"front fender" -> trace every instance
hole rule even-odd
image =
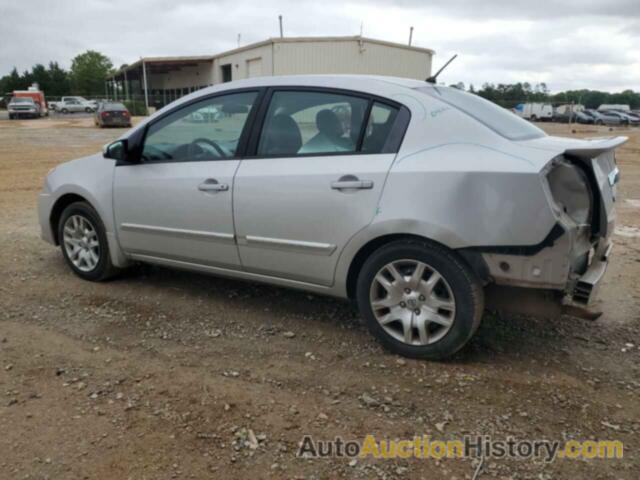
[[[44,221],[49,222],[56,203],[66,195],[72,194],[84,198],[96,211],[102,220],[106,233],[113,263],[117,266],[125,266],[127,261],[122,253],[116,238],[115,229],[112,197],[115,162],[104,158],[100,153],[94,155],[65,163],[55,168],[47,177],[44,190],[39,199],[39,213],[41,225],[44,233],[45,229]]]

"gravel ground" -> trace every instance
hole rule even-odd
[[[123,131],[95,129],[90,118],[69,116],[30,121],[0,121],[0,341],[0,479],[151,478],[377,478],[472,479],[478,460],[474,458],[441,460],[301,459],[295,455],[304,433],[328,440],[336,437],[361,440],[370,433],[387,440],[427,434],[436,439],[457,439],[466,434],[490,435],[495,439],[619,439],[625,443],[625,458],[620,460],[558,460],[554,462],[487,459],[476,478],[529,479],[637,479],[640,475],[640,367],[640,235],[640,130],[615,131],[632,138],[617,156],[623,177],[618,200],[619,226],[613,258],[601,293],[604,316],[595,322],[566,318],[485,317],[479,332],[466,349],[449,362],[435,363],[402,359],[382,351],[344,302],[293,291],[147,266],[137,267],[116,280],[102,284],[83,283],[65,267],[60,251],[39,240],[35,199],[47,171],[58,163],[96,151]],[[592,136],[608,134],[608,128],[578,127],[574,134],[567,125],[542,125],[546,130],[565,135]]]

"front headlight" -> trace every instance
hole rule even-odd
[[[554,200],[559,207],[577,223],[581,225],[590,224],[592,216],[593,201],[593,197],[589,181],[585,173],[582,169],[565,159],[562,159],[554,166],[547,176],[548,183]]]

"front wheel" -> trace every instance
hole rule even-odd
[[[117,273],[118,269],[112,264],[107,241],[105,228],[97,212],[87,202],[75,202],[66,207],[61,216],[58,226],[58,238],[65,261],[75,274],[86,280],[95,281],[100,281],[108,279]]]
[[[452,355],[463,347],[474,334],[480,323],[484,306],[484,300],[482,288],[474,273],[452,252],[435,243],[418,240],[402,240],[383,246],[368,258],[359,274],[357,286],[357,301],[359,309],[370,332],[390,351],[408,357],[426,359],[441,359]]]

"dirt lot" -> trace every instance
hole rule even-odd
[[[433,363],[400,359],[381,350],[345,303],[298,292],[143,266],[106,285],[80,281],[65,267],[60,251],[39,240],[35,199],[47,171],[58,163],[94,152],[122,131],[94,129],[89,118],[73,117],[32,121],[0,121],[0,411],[0,479],[329,478],[377,478],[472,479],[477,461],[473,459],[348,460],[296,458],[296,451],[304,433],[326,440],[339,436],[360,441],[370,432],[380,439],[407,438],[428,433],[436,439],[456,439],[465,434],[492,435],[494,439],[620,439],[625,445],[623,460],[486,460],[477,478],[530,479],[637,479],[640,475],[640,330],[640,129],[614,132],[632,137],[617,157],[623,176],[618,201],[619,226],[613,258],[601,295],[605,316],[595,322],[564,318],[541,319],[487,316],[471,345],[449,363]],[[610,134],[607,128],[577,127],[579,137]],[[548,125],[543,128],[558,134],[573,135],[567,125]]]

